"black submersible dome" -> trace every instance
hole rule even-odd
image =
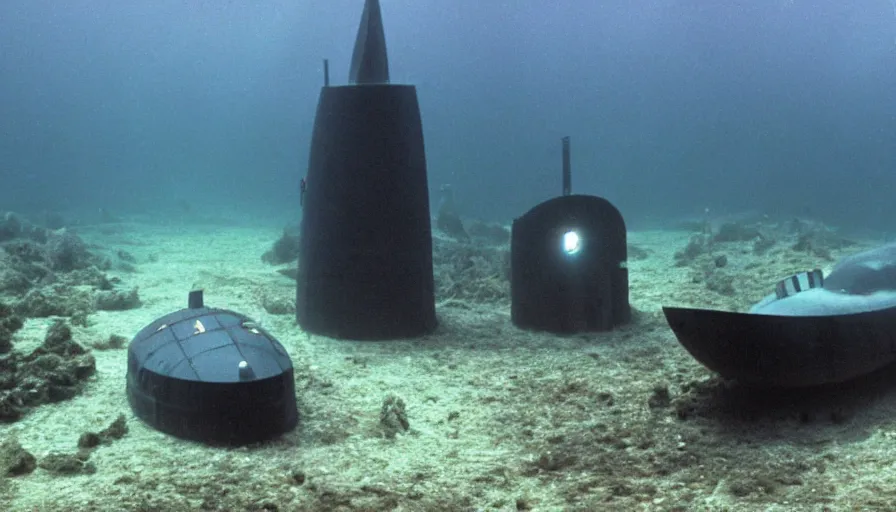
[[[324,82],[317,109],[304,188],[297,282],[297,322],[308,332],[349,339],[381,339],[414,337],[431,332],[436,327],[432,255],[432,240],[427,175],[421,119],[415,86],[390,84],[384,32],[378,0],[367,0],[352,57],[348,86],[330,86],[326,62]]]
[[[558,333],[605,331],[631,321],[627,260],[627,239],[625,223],[619,211],[606,199],[594,196],[571,194],[571,171],[569,137],[562,140],[563,195],[541,203],[514,221],[512,229],[511,254],[511,310],[513,323],[519,327]]]
[[[201,290],[190,292],[189,307],[162,317],[149,324],[134,337],[128,348],[127,394],[132,410],[142,421],[163,432],[195,441],[220,444],[245,444],[273,438],[294,428],[298,420],[292,362],[281,344],[247,317],[231,311],[204,307]]]

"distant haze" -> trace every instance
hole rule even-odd
[[[466,215],[506,221],[559,191],[560,137],[572,136],[574,192],[605,195],[633,222],[666,216],[749,210],[814,216],[836,223],[896,229],[896,14],[890,0],[597,1],[573,0],[381,0],[393,80],[418,84],[432,189],[450,182]],[[192,200],[200,207],[298,217],[298,181],[304,173],[315,107],[322,80],[322,57],[330,58],[333,83],[345,83],[362,0],[153,0],[6,0],[0,3],[0,209],[74,209],[98,207],[149,212]]]

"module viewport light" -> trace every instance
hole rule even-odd
[[[577,254],[581,249],[582,245],[582,241],[577,231],[573,230],[569,230],[562,236],[562,249],[566,254],[571,256]]]

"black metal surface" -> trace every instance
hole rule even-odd
[[[203,290],[199,289],[190,291],[188,297],[188,309],[196,309],[204,307],[204,294]]]
[[[310,332],[348,339],[383,339],[413,337],[431,332],[436,327],[432,258],[432,240],[428,186],[422,127],[416,92],[413,86],[395,85],[325,87],[321,93],[313,133],[304,203],[297,284],[297,319],[302,328]]]
[[[388,61],[382,17],[378,0],[366,0],[354,47],[349,76],[349,84],[388,84],[390,80],[389,76]]]
[[[618,210],[605,199],[587,195],[569,195],[555,198],[539,204],[513,223],[511,250],[512,321],[520,327],[562,333],[609,330],[630,321],[631,311],[628,299],[627,238],[624,221]],[[563,234],[572,229],[578,230],[582,240],[581,252],[571,257],[561,250]]]
[[[244,316],[231,311],[201,307],[182,310],[162,317],[141,330],[131,342],[128,353],[127,395],[131,406],[137,416],[156,429],[182,438],[211,443],[245,444],[275,437],[294,428],[298,419],[294,387],[292,362],[280,343]],[[239,363],[248,362],[254,375],[251,379],[240,379]]]
[[[845,381],[874,371],[896,360],[896,308],[853,314],[825,316],[779,316],[672,307],[663,307],[666,319],[681,344],[702,364],[726,378],[736,379],[746,384],[761,386],[804,387]]]

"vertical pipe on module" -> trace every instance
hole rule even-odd
[[[571,194],[571,172],[570,149],[570,136],[562,137],[562,180],[563,186],[562,193],[565,197]]]

